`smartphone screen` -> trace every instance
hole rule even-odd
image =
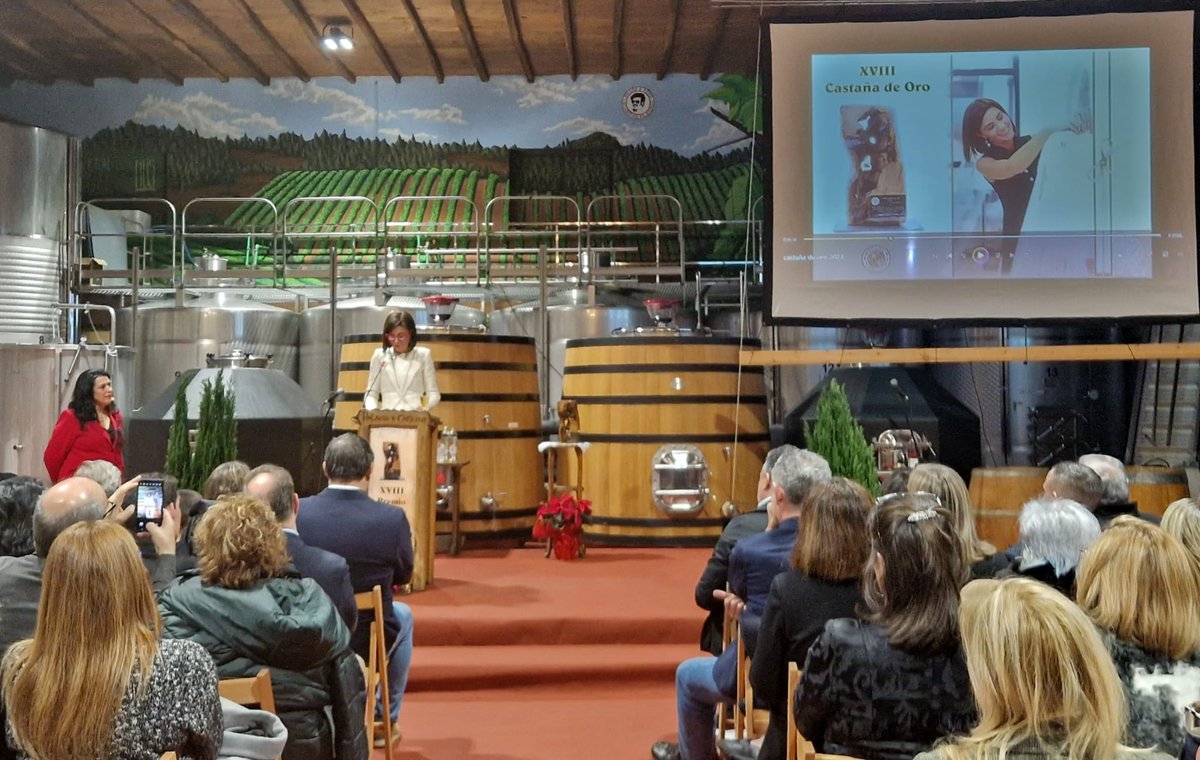
[[[162,524],[164,493],[162,480],[149,480],[143,479],[138,483],[136,495],[136,528],[138,532],[144,531],[148,523]]]

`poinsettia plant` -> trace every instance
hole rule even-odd
[[[585,499],[577,499],[569,491],[561,494],[555,495],[540,504],[532,533],[534,538],[547,540],[547,556],[552,551],[557,559],[571,560],[582,555],[582,537],[583,527],[591,513],[591,502]]]

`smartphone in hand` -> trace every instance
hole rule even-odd
[[[138,533],[145,531],[147,524],[153,523],[161,526],[163,521],[164,497],[164,485],[162,480],[142,479],[137,486],[136,496],[135,529]]]

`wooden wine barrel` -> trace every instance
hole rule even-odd
[[[722,529],[721,505],[731,500],[743,511],[754,507],[758,475],[770,444],[763,373],[760,367],[739,367],[739,341],[735,339],[684,336],[636,335],[566,341],[562,398],[577,401],[581,439],[591,444],[583,459],[584,496],[592,502],[592,519],[586,530],[588,543],[661,546],[712,545]],[[701,511],[693,515],[667,514],[655,507],[652,491],[652,460],[657,451],[666,444],[687,444],[699,448],[709,469],[708,496]]]
[[[1176,500],[1190,496],[1190,488],[1185,468],[1142,466],[1128,466],[1126,470],[1129,482],[1130,501],[1136,502],[1140,512],[1162,515],[1170,504]]]
[[[1018,518],[1024,502],[1041,495],[1048,467],[1000,467],[995,468],[976,468],[972,470],[969,488],[969,493],[975,513],[975,525],[980,538],[1003,550],[1017,542],[1019,535]]]
[[[470,463],[462,467],[460,483],[460,531],[468,543],[482,539],[503,539],[520,543],[529,537],[543,491],[543,466],[537,447],[542,438],[535,345],[533,338],[492,335],[474,332],[427,332],[420,335],[420,344],[429,348],[434,359],[441,402],[431,413],[458,433],[458,461]],[[353,416],[361,409],[372,352],[381,344],[377,334],[347,336],[342,346],[338,384],[346,392],[334,409],[334,433],[358,430]],[[438,512],[439,532],[448,532],[450,515]]]

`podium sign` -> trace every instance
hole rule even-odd
[[[411,527],[414,545],[414,562],[412,590],[422,591],[433,578],[436,510],[434,436],[435,421],[427,412],[363,411],[358,415],[360,437],[368,441],[374,454],[374,461],[368,483],[368,494],[374,499],[404,509]]]

